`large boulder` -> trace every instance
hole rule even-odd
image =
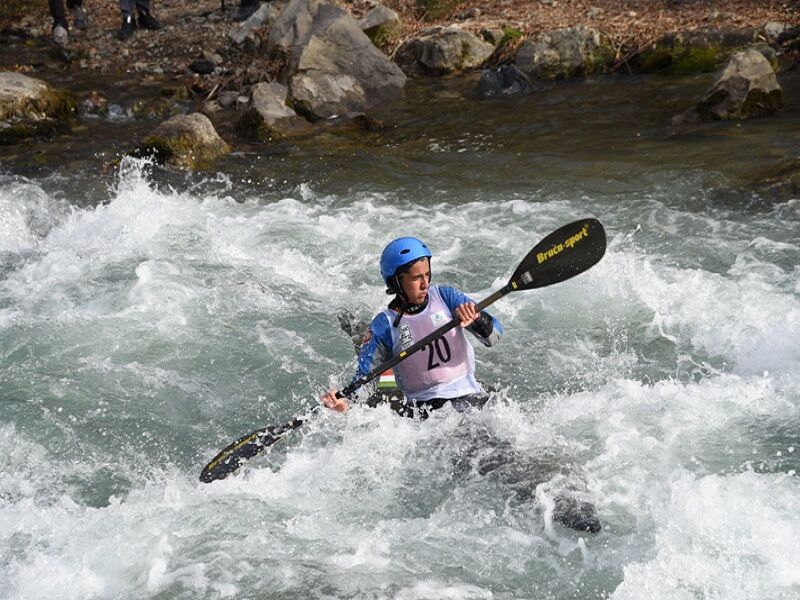
[[[407,40],[400,46],[395,54],[395,61],[407,75],[444,75],[462,71],[480,66],[494,52],[494,46],[473,34],[454,26],[447,27],[435,27],[424,30],[415,36]]]
[[[395,98],[405,85],[406,78],[402,71],[376,48],[347,10],[318,0],[291,0],[272,26],[267,42],[269,52],[286,57],[286,67],[281,75],[282,81],[288,85],[293,104],[298,111],[311,120],[315,120],[362,112],[382,102]]]
[[[230,147],[218,134],[209,119],[200,113],[175,116],[160,124],[155,129],[132,154],[138,156],[152,156],[158,163],[181,169],[197,170],[208,167],[210,163],[230,152]]]
[[[725,69],[700,102],[693,108],[674,119],[675,123],[718,120],[738,120],[773,114],[783,107],[784,100],[783,91],[777,81],[774,69],[762,53],[754,48],[735,53]]]
[[[9,144],[39,135],[49,135],[58,131],[68,129],[70,121],[74,116],[76,104],[75,100],[69,93],[56,90],[43,81],[13,72],[2,72],[0,76],[0,144]]]
[[[546,80],[563,79],[605,71],[613,62],[615,53],[612,47],[602,41],[599,31],[581,26],[547,32],[523,42],[516,55],[515,63],[519,69],[533,77]]]
[[[286,86],[276,82],[270,83],[259,83],[253,88],[249,107],[238,123],[237,128],[242,135],[262,141],[267,141],[311,133],[315,128],[287,105],[288,93]]]

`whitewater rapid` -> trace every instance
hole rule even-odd
[[[793,200],[732,209],[710,200],[714,181],[702,172],[658,173],[632,193],[607,189],[576,196],[549,189],[453,202],[362,189],[348,196],[321,191],[311,182],[286,191],[254,189],[243,195],[222,175],[187,190],[157,182],[139,162],[125,160],[107,199],[89,205],[21,176],[0,175],[0,534],[0,598],[655,598],[800,599],[800,479],[800,202]],[[210,485],[198,482],[199,469],[221,448],[251,430],[302,414],[328,386],[346,383],[355,366],[352,345],[335,318],[343,308],[367,319],[386,302],[376,260],[387,239],[409,233],[425,239],[433,250],[433,280],[455,284],[478,300],[505,283],[519,260],[550,230],[585,215],[600,218],[610,235],[607,255],[596,267],[567,283],[508,296],[491,308],[507,330],[497,349],[476,349],[479,376],[498,390],[480,414],[441,412],[425,422],[402,419],[385,407],[355,407],[346,415],[323,414],[239,475]],[[565,529],[552,520],[553,498],[570,487],[595,505],[604,529],[594,536]]]

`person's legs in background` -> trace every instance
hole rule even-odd
[[[68,35],[68,25],[65,12],[64,4],[64,0],[49,0],[49,8],[53,21],[52,38],[55,44],[62,46],[66,46],[69,40]]]
[[[240,5],[236,13],[233,18],[236,21],[245,21],[257,10],[261,0],[241,0]]]
[[[161,28],[160,22],[150,13],[149,0],[119,0],[119,4],[122,14],[122,23],[120,28],[117,32],[117,38],[122,41],[128,40],[133,33],[136,26],[133,15],[134,8],[138,14],[138,26],[144,29],[156,30]]]

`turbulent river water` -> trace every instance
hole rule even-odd
[[[349,137],[333,132],[310,141],[239,151],[208,174],[181,176],[125,159],[112,174],[97,173],[132,120],[87,121],[73,143],[47,149],[61,166],[38,168],[18,157],[3,162],[0,181],[0,598],[437,598],[800,599],[800,199],[751,191],[747,174],[800,152],[800,84],[787,78],[788,109],[778,117],[674,132],[668,121],[709,81],[619,78],[561,84],[527,98],[480,102],[458,81],[411,88],[385,131]],[[382,245],[399,234],[423,237],[433,250],[433,277],[481,298],[503,284],[526,252],[552,229],[585,215],[599,218],[609,232],[608,254],[595,268],[563,284],[507,296],[491,308],[506,330],[497,348],[476,348],[479,377],[497,391],[481,413],[439,412],[425,422],[401,418],[385,407],[356,406],[346,415],[324,413],[238,475],[209,485],[198,482],[199,469],[224,446],[246,432],[302,414],[328,386],[347,382],[354,367],[353,344],[338,326],[340,310],[368,319],[387,301],[376,267]],[[568,530],[553,520],[553,500],[567,488],[595,505],[604,529],[595,535]]]

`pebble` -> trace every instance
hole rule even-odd
[[[221,106],[225,108],[230,108],[236,104],[239,96],[238,92],[234,91],[227,91],[219,93],[218,101]]]
[[[223,63],[223,58],[218,54],[214,52],[208,51],[203,51],[202,58],[208,61],[214,65],[214,66],[218,66]]]
[[[223,108],[218,101],[214,100],[204,102],[203,107],[203,111],[209,113],[213,113],[218,112]]]
[[[476,18],[480,17],[481,13],[480,9],[476,7],[460,12],[458,17],[463,20]]]

